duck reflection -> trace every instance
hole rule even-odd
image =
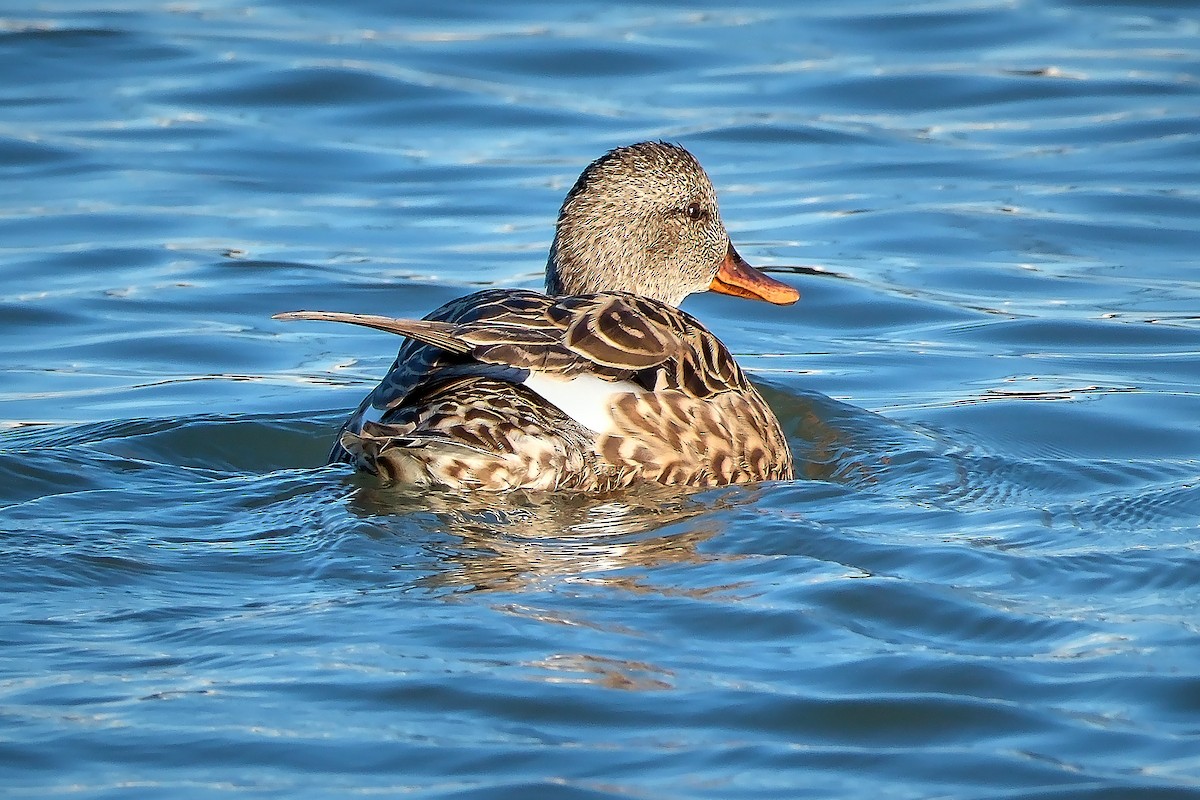
[[[541,678],[548,683],[565,684],[589,684],[627,691],[656,691],[673,689],[675,685],[673,671],[646,662],[616,659],[589,654],[569,653],[559,653],[529,664],[543,671]]]
[[[726,557],[699,553],[697,547],[723,530],[729,518],[723,512],[751,501],[757,490],[738,487],[704,491],[650,486],[609,494],[551,494],[515,492],[497,496],[442,491],[428,492],[393,486],[361,485],[348,502],[351,511],[361,516],[402,518],[407,523],[450,534],[457,539],[441,559],[444,569],[422,581],[426,586],[464,590],[522,590],[565,579],[624,588],[634,592],[662,591],[645,585],[637,568],[676,563],[698,563]],[[703,594],[720,589],[715,587],[696,591]]]

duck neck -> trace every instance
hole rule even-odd
[[[556,234],[551,247],[545,271],[545,293],[550,296],[563,296],[569,294],[563,283],[559,266],[558,249],[559,240]]]
[[[657,299],[662,292],[656,284],[647,281],[644,265],[636,262],[636,257],[645,251],[634,243],[615,236],[591,237],[565,236],[556,231],[546,268],[546,294],[553,296],[566,296],[611,291],[628,292]]]

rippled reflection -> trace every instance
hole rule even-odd
[[[363,516],[403,519],[412,515],[433,516],[436,525],[461,542],[445,555],[446,570],[427,579],[429,585],[461,588],[518,590],[548,579],[578,579],[640,591],[636,569],[706,559],[695,548],[721,531],[718,512],[750,496],[746,492],[711,491],[702,493],[651,486],[610,495],[551,495],[517,492],[500,495],[418,492],[399,487],[362,486],[348,500],[350,511]]]

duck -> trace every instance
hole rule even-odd
[[[419,320],[340,312],[303,310],[275,314],[275,319],[350,323],[405,337],[392,367],[341,427],[328,462],[349,464],[393,484],[472,491],[610,492],[644,483],[699,488],[793,478],[792,454],[779,420],[723,343],[679,304],[691,294],[708,291],[781,305],[797,302],[799,291],[747,264],[734,247],[720,215],[715,188],[696,158],[681,145],[648,140],[610,150],[585,168],[561,204],[545,270],[545,292],[492,287],[451,301]]]

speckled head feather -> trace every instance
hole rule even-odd
[[[546,271],[547,294],[570,295],[607,291],[624,291],[678,306],[687,295],[708,289],[731,245],[719,212],[715,189],[699,162],[684,148],[664,142],[644,142],[611,150],[584,169],[561,206]]]

